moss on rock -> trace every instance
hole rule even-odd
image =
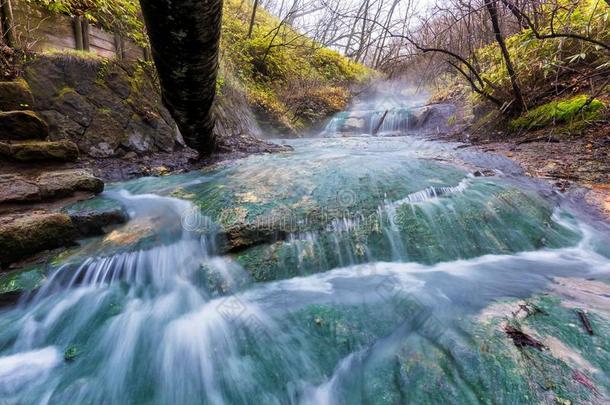
[[[66,139],[61,141],[28,141],[9,143],[0,143],[0,156],[21,162],[44,161],[50,160],[64,162],[69,162],[78,160],[79,156],[79,150],[76,144]]]
[[[583,94],[568,98],[555,100],[531,110],[515,120],[511,121],[510,126],[512,130],[542,128],[550,125],[561,124],[569,124],[573,125],[581,122],[596,119],[599,115],[599,111],[605,107],[604,103],[597,99],[590,100],[589,96]]]
[[[17,81],[5,82],[0,82],[0,111],[26,110],[31,109],[34,103],[33,97],[30,89],[26,82],[22,80],[15,80]]]

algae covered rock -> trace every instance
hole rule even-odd
[[[60,213],[40,212],[31,212],[24,215],[4,216],[0,222],[0,265],[4,266],[44,250],[52,249],[73,243],[78,235],[77,230],[68,215]]]
[[[78,160],[79,156],[79,149],[73,142],[66,140],[60,141],[28,141],[9,143],[0,143],[0,156],[22,162],[44,161],[53,160],[51,161],[69,162]]]
[[[23,269],[16,270],[9,272],[0,274],[0,307],[14,304],[22,294],[34,291],[42,285],[46,278],[43,266],[34,266]]]
[[[28,85],[23,81],[12,81],[10,82],[0,82],[0,111],[26,110],[31,109],[34,103],[33,97]]]
[[[40,139],[46,139],[49,134],[49,130],[47,124],[32,111],[11,111],[7,112],[0,112],[0,140],[17,140]]]

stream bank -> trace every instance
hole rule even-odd
[[[569,135],[553,129],[543,129],[516,135],[492,131],[483,135],[481,130],[477,130],[475,135],[470,134],[467,129],[436,138],[463,143],[460,148],[504,156],[518,163],[528,176],[543,179],[553,184],[556,189],[563,193],[574,191],[582,196],[585,202],[593,207],[606,220],[610,219],[610,124],[599,124],[586,129],[576,135]]]

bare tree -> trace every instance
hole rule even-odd
[[[259,0],[254,0],[254,2],[250,20],[248,34],[248,38],[251,38],[253,29],[255,22],[256,15],[259,4]]]

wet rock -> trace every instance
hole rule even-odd
[[[20,176],[9,174],[7,175],[0,175],[0,203],[25,202],[40,201],[40,191],[38,186],[32,182],[27,180]]]
[[[32,108],[34,102],[32,94],[26,82],[20,81],[13,81],[11,82],[0,82],[0,111],[28,110]]]
[[[51,160],[65,162],[76,161],[79,157],[79,149],[73,142],[66,140],[60,141],[30,141],[7,143],[0,143],[0,156],[14,160],[23,162],[42,161],[46,161]]]
[[[156,176],[164,176],[169,174],[170,172],[168,168],[164,166],[159,166],[151,169],[152,174]]]
[[[70,346],[65,350],[64,355],[64,360],[67,362],[72,362],[81,354],[81,350],[76,346]]]
[[[41,266],[36,266],[0,274],[0,307],[8,305],[14,305],[22,294],[34,291],[41,286],[45,279],[45,275]]]
[[[489,169],[483,169],[481,170],[476,170],[473,174],[474,177],[491,177],[495,176],[495,172],[493,170]]]
[[[104,228],[111,226],[125,223],[129,218],[121,208],[102,211],[86,211],[74,213],[70,215],[72,221],[82,236],[96,236],[105,234]]]
[[[61,213],[39,212],[30,212],[22,215],[6,216],[0,220],[0,263],[2,268],[9,264],[42,251],[72,244],[79,235],[69,216]]]
[[[87,170],[76,169],[74,170],[66,170],[47,172],[38,177],[37,182],[40,188],[41,194],[43,198],[55,198],[70,195],[78,191],[98,194],[102,192],[104,188],[104,184],[102,180],[96,177]]]
[[[40,139],[46,139],[49,134],[49,130],[47,124],[43,121],[32,111],[10,111],[8,112],[0,112],[0,140],[17,140]]]

